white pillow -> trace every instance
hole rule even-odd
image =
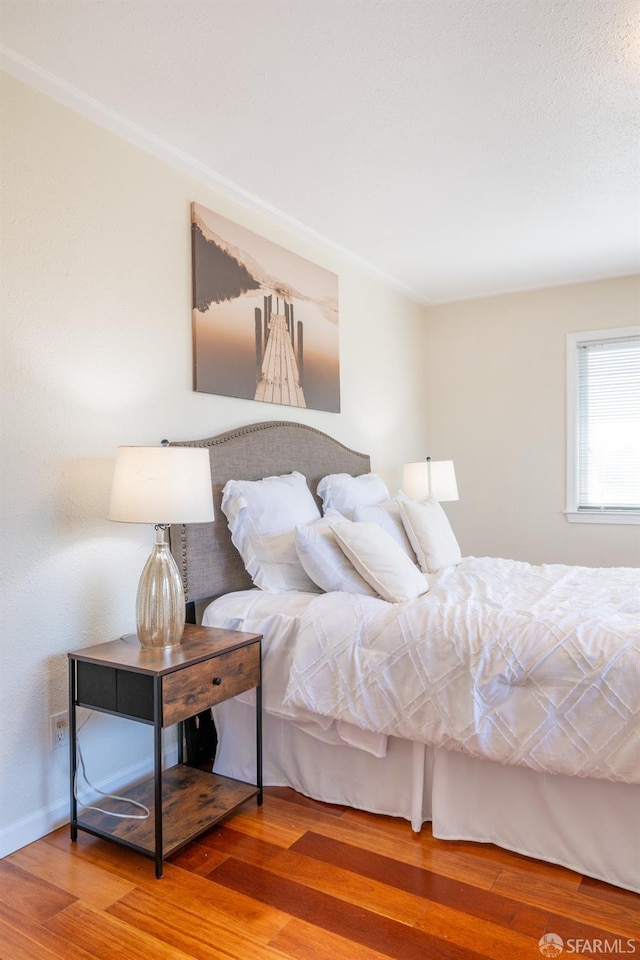
[[[295,546],[295,527],[320,518],[319,510],[302,474],[295,472],[286,475],[254,481],[229,480],[223,489],[222,510],[227,518],[232,541],[238,550],[255,585],[270,592],[305,591],[318,592],[318,588],[308,577],[299,561]]]
[[[417,597],[428,590],[428,581],[388,533],[376,524],[369,522],[358,523],[345,520],[332,521],[331,526],[340,547],[356,569],[382,598],[391,602],[399,602]]]
[[[384,482],[378,475],[371,473],[355,477],[345,473],[328,475],[321,479],[317,488],[317,494],[322,499],[324,515],[329,509],[333,509],[351,520],[355,507],[376,504],[389,499],[389,492]]]
[[[371,522],[375,523],[387,532],[399,545],[411,560],[415,563],[416,557],[403,525],[398,499],[407,499],[404,494],[400,493],[397,498],[388,500],[372,506],[357,506],[353,513],[353,520],[357,522]]]
[[[436,572],[446,567],[459,564],[462,558],[459,546],[444,510],[436,500],[428,498],[423,501],[404,500],[399,503],[403,523],[409,539],[418,559],[419,565],[423,572]]]
[[[336,591],[376,596],[376,592],[360,575],[341,549],[331,528],[331,518],[342,519],[336,511],[328,510],[328,516],[296,528],[295,537],[296,548],[301,564],[311,580],[326,592]]]

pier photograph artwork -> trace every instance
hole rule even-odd
[[[327,270],[194,202],[191,208],[192,240],[195,391],[333,412],[340,412],[338,276]]]

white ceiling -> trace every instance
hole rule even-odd
[[[633,273],[639,271],[640,0],[0,0],[1,64],[12,73],[302,234],[330,243],[422,301],[436,302]]]

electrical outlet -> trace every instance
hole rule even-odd
[[[68,711],[64,711],[50,716],[50,749],[53,750],[68,744],[69,728],[69,724]]]

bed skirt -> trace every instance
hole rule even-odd
[[[640,786],[538,773],[523,767],[512,767],[390,737],[386,757],[380,758],[352,747],[321,742],[286,721],[264,713],[263,722],[264,785],[288,786],[316,800],[406,819],[417,832],[425,821],[432,821],[433,836],[440,839],[491,842],[503,848],[541,860],[565,866],[580,873],[640,893]],[[232,699],[213,709],[220,741],[214,771],[243,780],[255,780],[255,708]]]

